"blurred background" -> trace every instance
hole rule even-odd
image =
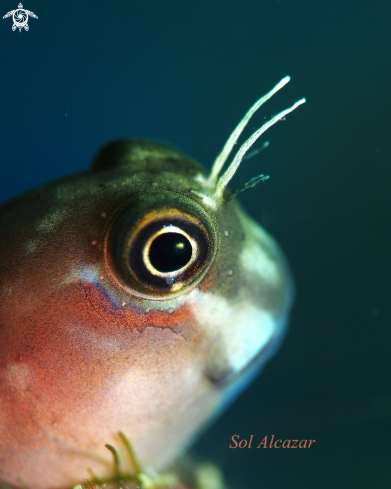
[[[326,488],[391,488],[391,354],[390,260],[391,236],[390,214],[391,202],[391,3],[383,0],[261,0],[136,1],[116,2],[91,1],[54,3],[40,0],[25,0],[24,6],[40,18],[29,20],[30,31],[12,31],[12,18],[0,20],[0,169],[0,198],[1,202],[49,180],[88,168],[93,155],[104,142],[121,137],[147,137],[175,145],[208,167],[248,108],[288,73],[293,80],[258,112],[249,125],[244,138],[271,116],[305,96],[308,102],[269,131],[256,147],[269,140],[270,146],[242,166],[232,185],[240,184],[260,173],[270,174],[271,179],[239,196],[247,211],[277,239],[288,256],[296,281],[297,295],[289,332],[280,351],[260,376],[199,441],[193,450],[220,465],[233,489]],[[261,440],[266,434],[280,438],[317,439],[310,450],[228,449],[232,436]],[[18,0],[0,0],[1,16],[16,8]]]

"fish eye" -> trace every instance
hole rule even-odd
[[[178,227],[170,226],[165,226],[153,236],[148,241],[144,249],[143,258],[148,268],[153,274],[161,276],[168,273],[173,273],[177,274],[182,271],[184,267],[188,266],[195,258],[197,249],[197,242]]]
[[[216,233],[213,220],[200,205],[183,195],[168,191],[159,191],[136,196],[125,205],[114,219],[107,241],[106,257],[113,274],[127,290],[138,296],[159,299],[181,294],[196,286],[203,277],[212,263],[216,247]]]

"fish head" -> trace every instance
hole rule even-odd
[[[139,140],[121,140],[105,146],[95,158],[92,170],[46,184],[0,206],[0,479],[13,487],[61,489],[71,487],[87,476],[87,467],[100,477],[110,477],[114,470],[106,443],[119,446],[121,431],[129,438],[142,465],[159,471],[171,465],[207,423],[232,400],[276,350],[284,334],[292,299],[292,280],[284,256],[275,241],[243,211],[234,194],[263,180],[260,175],[232,193],[226,188],[246,152],[263,131],[303,103],[304,99],[271,119],[242,145],[226,173],[217,178],[242,129],[256,109],[290,80],[288,76],[250,109],[216,160],[210,175],[197,163],[179,151],[162,144]]]
[[[105,442],[115,443],[118,431],[127,433],[142,463],[160,469],[172,462],[212,416],[224,407],[255,369],[274,352],[283,334],[291,299],[291,280],[285,261],[277,245],[267,233],[248,217],[235,199],[219,206],[213,199],[213,191],[205,184],[207,176],[200,166],[178,151],[156,143],[130,139],[110,144],[98,154],[92,171],[45,185],[3,206],[0,221],[4,233],[0,241],[2,261],[1,267],[0,444],[0,475],[6,481],[13,484],[19,478],[32,488],[42,487],[42,470],[48,487],[66,487],[85,477],[88,466],[101,475],[110,475],[110,455],[104,447]]]

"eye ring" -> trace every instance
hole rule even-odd
[[[164,300],[181,296],[196,287],[208,271],[216,255],[219,233],[214,217],[208,209],[186,194],[164,189],[159,189],[135,194],[121,206],[113,217],[107,230],[104,249],[107,272],[110,279],[126,293],[143,299]],[[191,252],[187,261],[173,259],[174,266],[179,263],[179,268],[159,268],[152,258],[151,251],[156,243],[158,249],[161,244],[155,241],[171,232],[177,235],[179,242],[181,237]],[[171,248],[175,243],[175,237],[171,242]]]
[[[144,263],[149,272],[154,275],[160,277],[169,281],[178,277],[195,262],[198,254],[198,246],[196,240],[191,237],[188,233],[176,226],[168,226],[161,229],[151,236],[146,243],[144,247],[143,253],[143,257]],[[151,246],[152,244],[158,237],[170,233],[175,233],[184,236],[189,242],[191,246],[192,250],[191,256],[189,261],[185,265],[178,269],[173,271],[165,272],[160,271],[155,268],[151,262],[150,256]]]

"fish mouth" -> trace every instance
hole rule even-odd
[[[225,362],[225,366],[218,368],[213,368],[213,365],[208,367],[204,373],[209,382],[218,390],[224,390],[236,384],[241,384],[245,387],[259,374],[263,367],[276,353],[286,334],[288,322],[286,314],[278,320],[277,333],[272,336],[262,347],[241,369],[237,370],[229,364],[228,358]]]

